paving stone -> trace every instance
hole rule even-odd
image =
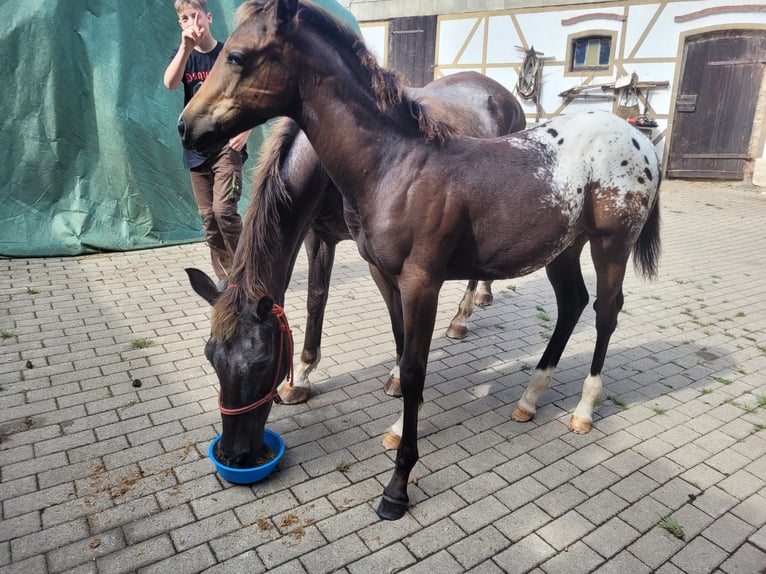
[[[741,520],[732,514],[725,514],[717,519],[701,533],[704,537],[730,553],[734,552],[754,531],[754,527]]]
[[[251,574],[261,574],[267,570],[260,560],[254,550],[250,550],[239,555],[219,563],[205,570],[205,574],[240,574],[245,571]],[[283,566],[283,568],[290,568],[285,573],[297,574],[306,573],[296,558],[296,560]],[[279,569],[274,569],[270,572],[276,573]]]
[[[607,489],[590,498],[575,508],[577,511],[594,525],[599,525],[616,515],[624,509],[630,504]]]
[[[577,540],[584,536],[595,528],[593,524],[575,511],[570,511],[539,529],[535,533],[551,546],[558,551],[564,551]]]
[[[718,517],[736,505],[739,501],[735,498],[714,485],[706,490],[694,500],[694,505],[714,517]]]
[[[632,574],[648,574],[653,572],[651,568],[639,560],[627,551],[623,551],[596,569],[593,573],[604,574],[623,574],[629,572]]]
[[[509,484],[498,475],[492,472],[488,472],[474,477],[454,487],[454,490],[465,500],[470,504],[474,503],[487,496],[493,494],[507,486]]]
[[[415,557],[411,555],[407,549],[400,541],[396,543],[385,547],[349,565],[348,569],[351,574],[365,574],[373,572],[384,574],[391,574],[398,571],[416,562]]]
[[[587,499],[586,495],[582,493],[570,484],[567,483],[543,495],[536,500],[536,504],[552,517],[557,517],[574,508]]]
[[[84,518],[64,524],[61,524],[22,536],[11,540],[11,554],[14,561],[20,561],[37,554],[46,552],[88,536],[87,523]]]
[[[618,515],[618,517],[640,532],[645,532],[657,524],[660,517],[670,514],[670,509],[657,501],[650,497],[646,497],[635,503]]]
[[[459,510],[452,514],[451,518],[463,531],[469,534],[481,529],[508,514],[508,509],[498,501],[495,497],[490,495],[479,500],[474,503],[469,507]]]
[[[232,511],[227,511],[201,520],[197,520],[193,523],[174,530],[170,533],[175,546],[180,552],[196,546],[212,538],[216,538],[238,529],[241,525]]]
[[[627,548],[629,551],[643,562],[655,570],[679,551],[684,546],[684,542],[676,538],[658,527],[654,527]]]
[[[476,571],[493,571],[498,567],[489,560],[504,549],[510,546],[510,541],[496,528],[490,525],[483,529],[462,538],[449,546],[449,551],[456,560],[466,569],[476,567]],[[486,569],[482,568],[481,564],[485,565]]]
[[[493,559],[500,567],[509,572],[513,571],[522,572],[529,570],[533,567],[542,563],[556,554],[556,551],[538,536],[534,534],[529,535],[497,555]]]
[[[516,542],[527,536],[552,520],[552,518],[533,503],[531,503],[496,521],[494,525],[502,534],[512,542]]]
[[[629,544],[640,537],[640,533],[629,525],[620,519],[615,517],[588,534],[582,539],[588,546],[606,558],[611,558],[618,553]]]
[[[434,572],[442,572],[446,574],[460,574],[464,571],[459,563],[446,551],[441,551],[401,571],[407,574],[424,574]]]
[[[750,544],[745,544],[738,549],[732,556],[721,565],[721,571],[727,574],[732,574],[746,572],[759,572],[763,569],[763,565],[766,564],[766,552]]]
[[[300,561],[306,568],[308,572],[317,573],[336,572],[339,568],[354,562],[370,553],[369,549],[356,534],[351,534],[343,538],[332,542],[324,546],[315,550],[309,552],[301,556]]]
[[[448,547],[456,542],[465,538],[465,533],[456,523],[447,517],[419,531],[404,539],[403,542],[414,556],[419,560],[437,552],[444,547]]]
[[[102,557],[97,558],[96,563],[98,571],[113,574],[119,574],[136,571],[143,567],[159,562],[175,554],[175,550],[168,535],[162,535],[127,547]]]
[[[582,542],[577,542],[572,545],[565,548],[552,558],[543,563],[539,568],[547,574],[573,574],[580,573],[585,574],[592,571],[596,567],[603,563],[603,558]]]
[[[712,572],[728,557],[728,553],[709,541],[703,538],[694,538],[672,558],[672,563],[678,567],[682,572],[690,574]]]

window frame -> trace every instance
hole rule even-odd
[[[567,37],[567,44],[565,76],[612,76],[615,64],[615,59],[617,35],[616,31],[604,30],[588,30],[588,31],[572,34]],[[586,39],[597,39],[601,40],[608,39],[610,43],[609,55],[609,59],[606,66],[588,66],[574,67],[574,61],[575,43]]]

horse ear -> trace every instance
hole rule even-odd
[[[274,303],[273,299],[268,295],[263,295],[259,300],[257,304],[256,311],[256,315],[261,321],[265,321],[271,313]]]
[[[280,25],[288,22],[294,18],[297,12],[298,4],[298,0],[278,0],[277,7],[277,20]]]
[[[220,295],[220,293],[212,279],[203,272],[194,268],[186,268],[185,270],[188,276],[191,286],[195,292],[213,306]]]

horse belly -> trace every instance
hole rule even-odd
[[[558,199],[549,196],[549,190],[540,190],[532,194],[518,193],[514,199],[518,200],[520,196],[525,199],[483,210],[480,215],[472,208],[472,225],[460,240],[450,264],[451,274],[461,272],[461,278],[501,279],[523,276],[544,267],[573,242],[581,228],[579,224],[583,204],[568,205],[566,209],[562,209]]]

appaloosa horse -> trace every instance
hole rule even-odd
[[[570,420],[570,429],[586,433],[591,427],[593,405],[601,389],[604,358],[623,303],[622,283],[631,252],[637,269],[649,278],[656,273],[659,250],[659,162],[653,144],[636,129],[609,112],[590,112],[557,117],[535,128],[493,140],[455,136],[448,124],[430,121],[428,107],[406,96],[393,74],[380,67],[354,34],[322,10],[295,0],[253,0],[240,7],[246,17],[229,38],[207,81],[181,114],[178,128],[185,145],[204,151],[217,148],[232,135],[282,114],[299,123],[357,220],[352,232],[363,257],[374,265],[388,288],[383,290],[392,318],[398,315],[403,323],[400,372],[404,408],[403,431],[393,473],[377,509],[382,519],[399,519],[408,508],[407,483],[417,457],[417,424],[439,292],[444,280],[472,278],[494,279],[520,276],[545,266],[557,299],[558,315],[555,329],[513,417],[530,419],[588,299],[578,257],[588,242],[596,274],[596,344],[581,399]],[[211,349],[227,345],[226,331],[233,332],[237,326],[222,327],[242,296],[239,289],[230,289],[217,300],[213,319],[223,330]],[[259,304],[260,334],[273,345],[279,316],[267,312],[271,300]],[[253,388],[223,395],[223,402],[238,406],[254,399]]]

